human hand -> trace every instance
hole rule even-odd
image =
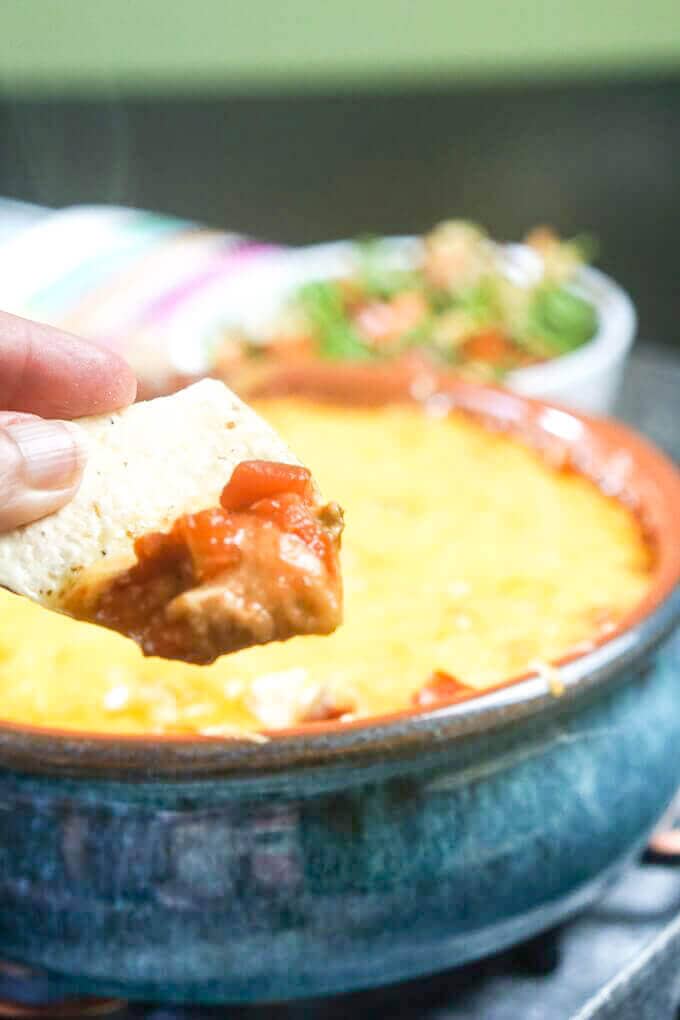
[[[130,367],[116,353],[48,327],[0,311],[0,532],[10,530],[53,512],[69,501],[78,489],[85,461],[78,428],[70,419],[114,410],[133,402],[136,391],[136,381]]]

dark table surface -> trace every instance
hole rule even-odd
[[[654,442],[680,462],[680,352],[643,340],[635,344],[626,373],[621,393],[615,409],[617,415],[643,432]]]

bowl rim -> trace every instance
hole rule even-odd
[[[320,722],[263,733],[266,739],[167,734],[119,734],[54,728],[0,720],[0,766],[28,772],[131,779],[188,779],[260,773],[420,750],[462,737],[482,734],[519,719],[561,706],[615,676],[628,662],[641,660],[680,623],[680,470],[664,455],[634,431],[614,420],[594,417],[557,404],[496,387],[466,382],[418,363],[405,361],[384,366],[291,365],[266,382],[257,396],[297,395],[317,400],[371,405],[409,401],[439,415],[462,410],[490,428],[521,440],[557,466],[569,466],[594,480],[606,494],[632,506],[655,542],[654,579],[648,593],[612,630],[555,661],[547,672],[527,672],[480,691],[479,696],[463,702],[417,707],[345,722]]]

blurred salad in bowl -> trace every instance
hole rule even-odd
[[[444,221],[424,236],[399,242],[392,239],[368,239],[352,243],[341,272],[322,272],[292,284],[276,313],[255,331],[242,324],[222,329],[213,350],[215,370],[237,387],[262,370],[264,362],[305,358],[377,361],[419,353],[469,379],[501,382],[507,374],[575,352],[594,338],[599,328],[597,304],[579,289],[578,280],[593,248],[584,239],[564,240],[547,227],[531,230],[522,245],[504,246],[494,242],[480,226],[463,220]]]

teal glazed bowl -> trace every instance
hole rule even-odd
[[[644,441],[618,425],[597,421],[508,393],[395,371],[367,376],[290,371],[277,391],[313,390],[318,397],[339,397],[342,388],[365,400],[416,398],[463,409],[523,438],[551,458],[571,463],[636,508],[655,546],[654,580],[648,597],[615,633],[560,664],[561,694],[544,676],[525,676],[469,702],[346,724],[324,723],[276,734],[265,744],[207,739],[116,738],[0,724],[0,956],[46,970],[55,991],[186,1002],[258,1002],[337,993],[397,981],[471,961],[552,926],[590,901],[642,846],[680,784],[680,640],[674,633],[680,619],[680,479],[674,467]]]

